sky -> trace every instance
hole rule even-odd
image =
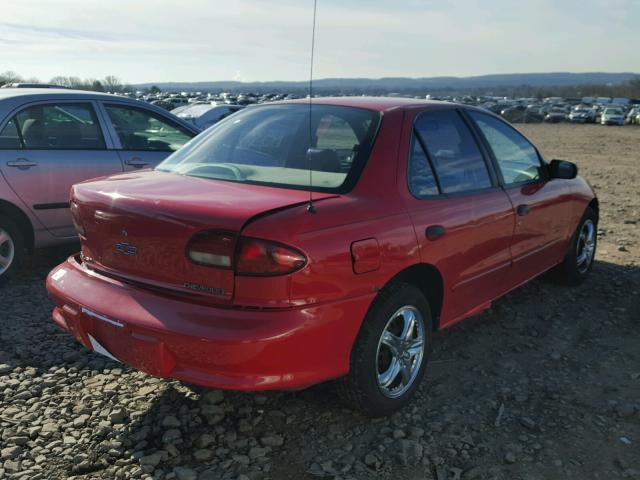
[[[57,75],[99,78],[112,74],[129,83],[187,81],[239,80],[244,81],[303,80],[308,78],[314,0],[109,0],[0,0],[0,73],[9,70],[45,81]],[[640,0],[437,0],[318,0],[314,78],[467,76],[488,74],[562,71],[579,72],[639,72]]]

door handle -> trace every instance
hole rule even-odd
[[[144,161],[144,160],[139,157],[134,157],[132,158],[127,160],[126,159],[124,163],[129,166],[132,166],[136,168],[141,168],[149,165],[149,163]]]
[[[27,169],[38,165],[38,163],[36,162],[31,161],[26,158],[20,157],[22,158],[18,158],[14,161],[9,161],[5,164],[10,167],[16,167],[22,169]]]
[[[529,213],[529,209],[528,205],[524,204],[521,204],[520,206],[519,204],[516,210],[518,215],[521,216],[525,216]]]
[[[441,225],[435,225],[427,227],[425,232],[427,239],[432,241],[437,239],[444,235],[446,231],[445,227]]]

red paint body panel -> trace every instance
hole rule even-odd
[[[83,264],[71,259],[52,271],[46,284],[55,304],[54,321],[90,349],[89,334],[120,360],[154,375],[229,389],[299,388],[345,374],[349,368],[351,350],[365,316],[378,291],[406,269],[425,264],[436,268],[443,280],[443,295],[439,326],[446,327],[489,306],[491,301],[561,261],[586,206],[596,197],[584,179],[556,180],[507,189],[498,186],[481,192],[419,200],[411,195],[407,186],[407,162],[415,114],[429,109],[458,108],[454,105],[410,100],[349,98],[343,99],[317,99],[317,103],[352,106],[384,112],[377,138],[360,178],[350,192],[341,194],[313,193],[316,213],[306,211],[307,191],[196,178],[160,172],[127,174],[76,185],[71,193],[79,208],[87,237],[82,238]],[[273,277],[241,276],[232,271],[193,264],[185,257],[189,241],[196,232],[211,229],[290,245],[306,256],[306,264],[294,273]],[[114,254],[114,245],[125,242],[139,248],[134,259]],[[435,239],[427,239],[426,228],[441,225],[446,233]],[[210,292],[195,292],[184,285],[189,282],[213,288]],[[519,204],[528,204],[531,213],[523,218],[516,213]]]
[[[91,263],[102,271],[140,283],[151,283],[158,288],[170,288],[190,292],[183,284],[187,282],[217,289],[221,292],[211,296],[210,302],[229,303],[233,300],[234,278],[232,270],[214,269],[192,263],[185,254],[188,242],[196,232],[203,230],[221,230],[237,234],[250,219],[273,209],[303,203],[308,199],[308,193],[298,190],[291,190],[190,177],[155,171],[144,171],[134,174],[119,175],[76,185],[72,189],[72,197],[79,206],[86,234],[82,241],[84,255],[92,259]],[[135,256],[121,255],[113,247],[116,243],[130,243],[138,249]],[[318,200],[332,195],[318,194]]]
[[[342,375],[348,371],[350,348],[360,326],[360,321],[375,294],[328,303],[284,310],[246,310],[205,306],[126,284],[92,272],[79,264],[75,258],[71,258],[48,275],[47,286],[55,305],[54,318],[89,349],[89,333],[100,342],[108,351],[127,364],[156,376],[169,377],[214,387],[243,390],[250,389],[297,388]],[[83,309],[123,325],[118,326],[84,313]]]

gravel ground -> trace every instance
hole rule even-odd
[[[352,478],[357,479],[585,479],[640,478],[640,254],[638,230],[640,224],[639,165],[640,128],[557,125],[529,125],[521,128],[549,157],[574,160],[599,193],[601,203],[600,246],[590,279],[577,289],[561,287],[543,277],[496,302],[490,311],[437,334],[428,374],[413,404],[389,419],[370,420],[336,402],[330,383],[294,393],[245,394],[206,390],[150,377],[87,351],[50,322],[50,305],[43,283],[46,273],[72,251],[67,248],[38,253],[20,277],[0,289],[0,479],[116,479],[143,478],[187,480]]]

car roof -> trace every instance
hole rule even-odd
[[[17,107],[27,104],[42,101],[91,100],[105,100],[133,105],[140,105],[139,101],[129,97],[90,91],[66,89],[48,88],[4,88],[0,90],[0,117]],[[159,107],[150,106],[155,111]]]
[[[128,97],[98,92],[80,90],[48,88],[0,88],[0,122],[1,124],[6,114],[16,108],[20,108],[26,104],[43,101],[88,100],[100,100],[121,103],[125,103],[134,106],[139,106],[165,116],[169,116],[186,128],[197,133],[197,130],[194,126],[171,114],[167,111],[157,106]]]
[[[352,97],[315,97],[311,100],[313,104],[324,105],[343,106],[367,109],[382,112],[396,109],[419,108],[427,108],[431,107],[438,108],[445,106],[455,107],[460,105],[449,102],[399,97]],[[268,103],[262,105],[285,104],[309,104],[309,98],[286,100]]]
[[[60,88],[2,88],[0,91],[0,100],[17,97],[31,97],[35,100],[43,98],[51,99],[70,98],[89,98],[102,99],[106,98],[119,99],[126,99],[129,97],[118,96],[104,93],[89,91]]]

